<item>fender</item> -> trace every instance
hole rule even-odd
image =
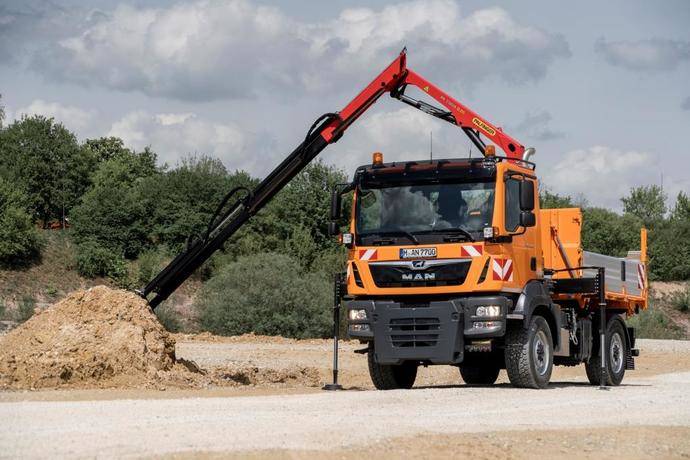
[[[506,316],[508,320],[521,320],[524,328],[528,328],[535,310],[543,306],[547,310],[552,318],[546,318],[552,328],[552,335],[555,351],[560,351],[560,330],[562,326],[562,318],[560,306],[552,302],[550,295],[542,282],[537,280],[531,280],[524,287],[516,303],[515,310]]]

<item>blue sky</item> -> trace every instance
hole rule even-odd
[[[486,2],[454,0],[290,2],[244,0],[169,2],[6,1],[0,2],[0,91],[9,119],[32,113],[52,115],[83,138],[117,134],[133,147],[151,146],[169,165],[188,154],[208,154],[220,157],[229,169],[244,169],[261,176],[296,146],[315,117],[339,109],[407,45],[409,66],[442,87],[525,144],[536,147],[538,168],[543,182],[554,191],[579,196],[594,204],[620,209],[619,198],[633,186],[661,183],[672,198],[680,191],[690,192],[690,149],[685,141],[690,123],[690,5],[687,1],[643,2]],[[321,156],[348,171],[369,160],[371,151],[383,151],[387,160],[404,160],[428,157],[429,132],[433,131],[435,157],[467,156],[469,144],[460,131],[386,97]]]

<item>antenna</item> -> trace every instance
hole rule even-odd
[[[433,131],[430,131],[430,161],[434,160],[433,159]]]

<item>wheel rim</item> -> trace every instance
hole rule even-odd
[[[544,375],[548,371],[550,359],[550,350],[545,331],[539,330],[535,336],[533,347],[533,353],[535,369],[539,375]]]
[[[617,332],[612,335],[610,342],[610,363],[612,372],[617,374],[621,371],[624,363],[624,350],[621,335]]]

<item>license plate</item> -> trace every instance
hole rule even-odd
[[[407,249],[403,248],[401,249],[399,255],[400,259],[421,258],[435,258],[437,255],[437,251],[435,247],[431,248],[411,248]]]

